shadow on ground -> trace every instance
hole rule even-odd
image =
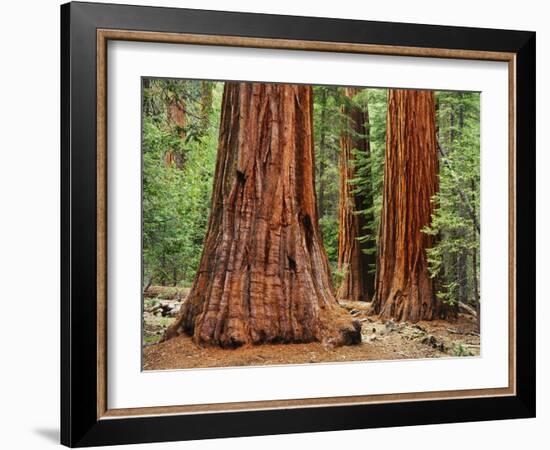
[[[34,430],[35,434],[39,435],[40,436],[46,440],[54,443],[59,444],[60,440],[60,434],[59,429],[55,428],[40,428]]]

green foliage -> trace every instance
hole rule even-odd
[[[319,221],[321,233],[323,237],[323,243],[330,263],[335,266],[337,265],[338,255],[338,230],[339,222],[338,215],[325,213],[320,219]]]
[[[343,94],[343,88],[322,86],[314,86],[314,131],[316,158],[316,185],[321,231],[326,252],[331,266],[335,287],[339,285],[345,274],[337,271],[338,255],[338,239],[340,183],[339,176],[340,138],[344,130],[349,133],[349,122],[342,110],[344,106],[363,109],[368,108],[369,121],[366,125],[370,140],[370,155],[358,149],[353,149],[356,178],[347,181],[354,186],[354,192],[373,199],[373,206],[356,212],[366,216],[366,226],[358,240],[373,242],[366,251],[375,252],[380,211],[382,202],[382,193],[386,127],[387,89],[362,89],[352,100]],[[354,132],[352,137],[363,137]],[[369,269],[375,272],[375,265]]]
[[[348,181],[356,187],[353,192],[370,199],[371,206],[356,212],[365,216],[366,222],[361,236],[357,239],[364,244],[363,251],[368,254],[375,254],[378,237],[382,201],[385,148],[387,101],[387,89],[370,88],[361,90],[352,101],[356,107],[367,110],[369,120],[367,124],[367,138],[370,144],[370,149],[368,153],[357,149],[353,150],[356,177]],[[368,269],[373,273],[377,270],[375,265]]]
[[[143,304],[144,310],[148,310],[155,307],[159,305],[160,303],[159,299],[155,298],[152,299],[144,298]]]
[[[422,230],[436,238],[436,245],[427,251],[431,276],[438,280],[438,297],[447,303],[452,305],[459,301],[476,304],[478,300],[479,254],[479,235],[480,167],[480,108],[479,93],[449,92],[436,92],[437,110],[438,140],[441,148],[440,155],[439,192],[432,198],[435,205],[431,226]]]
[[[459,344],[455,344],[452,351],[454,356],[463,357],[470,356],[474,356],[474,353],[462,344],[458,343]]]
[[[335,264],[332,269],[332,281],[334,289],[337,290],[342,283],[346,275],[348,268],[348,267],[344,265],[345,266],[341,269],[338,268],[337,264]]]
[[[341,106],[344,97],[341,92],[341,88],[329,86],[314,86],[314,126],[316,193],[319,213],[319,222],[324,244],[333,274],[333,277],[337,267],[338,253],[339,196],[339,171],[340,137],[342,117]]]
[[[143,345],[155,344],[159,342],[161,337],[161,335],[150,335],[144,334],[143,339]]]
[[[211,109],[209,122],[205,122],[199,113],[202,109],[201,94],[196,82],[150,79],[144,89],[143,141],[143,249],[144,283],[189,285],[193,280],[200,258],[210,207],[210,200],[217,145],[217,136],[219,124],[219,105]],[[172,124],[168,118],[168,104],[175,101],[184,105],[186,120],[185,128]],[[179,156],[181,164],[166,164],[166,158],[169,151]],[[221,86],[211,82],[214,96],[221,98]],[[180,137],[183,132],[186,138]]]

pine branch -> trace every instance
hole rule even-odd
[[[460,196],[462,201],[466,206],[471,219],[479,234],[480,232],[480,227],[478,219],[473,206],[464,192],[459,186],[459,180],[449,161],[447,156],[447,152],[443,149],[439,142],[439,139],[437,139],[437,143],[438,149],[442,157],[442,160],[449,170],[452,177],[455,182],[455,187]]]

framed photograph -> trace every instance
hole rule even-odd
[[[62,342],[61,442],[70,447],[535,417],[535,32],[517,31],[85,3],[61,6]]]

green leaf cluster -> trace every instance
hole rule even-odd
[[[209,214],[212,184],[216,155],[220,112],[219,107],[223,86],[219,83],[209,82],[212,95],[210,99],[211,105],[203,105],[204,96],[198,83],[184,80],[147,79],[143,91],[143,163],[142,182],[143,258],[144,284],[181,285],[191,284],[199,263]],[[186,126],[183,130],[168,120],[168,105],[172,102],[181,102],[186,115]],[[179,164],[166,164],[166,158],[168,151],[177,155]],[[204,110],[208,111],[208,121],[201,115]]]
[[[459,302],[475,304],[479,301],[479,241],[480,171],[480,94],[475,92],[458,92],[442,91],[436,93],[438,140],[440,149],[439,158],[439,191],[433,198],[435,208],[430,226],[422,231],[435,237],[435,245],[427,251],[431,276],[437,279],[438,296],[449,305]]]

